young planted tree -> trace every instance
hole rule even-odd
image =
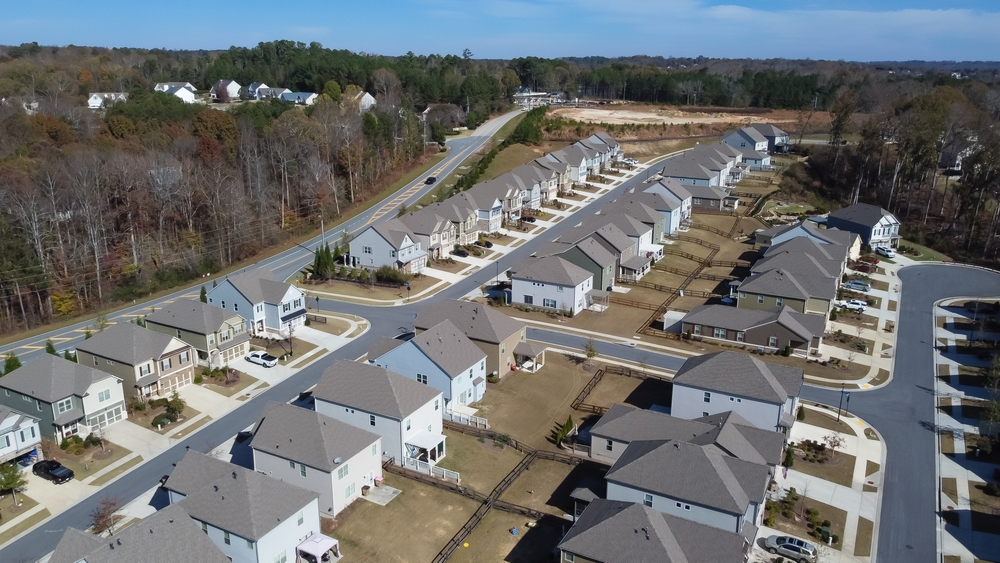
[[[833,432],[823,437],[823,440],[830,452],[832,461],[836,459],[836,452],[837,448],[842,447],[847,442],[838,432]]]
[[[586,356],[588,364],[592,363],[592,360],[598,356],[598,352],[593,337],[590,337],[586,343],[584,349]]]
[[[200,301],[203,303],[207,303],[207,291],[206,289],[203,285],[200,290]]]
[[[121,507],[120,503],[117,498],[109,497],[105,497],[99,501],[98,505],[91,511],[90,516],[91,532],[98,535],[106,531],[113,536],[116,522],[115,512]]]
[[[27,485],[27,480],[21,470],[15,462],[0,464],[0,499],[8,492],[15,494],[20,489]]]
[[[6,375],[10,374],[12,371],[18,368],[22,365],[17,355],[10,351],[5,357],[3,374]]]

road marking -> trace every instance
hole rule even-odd
[[[19,347],[25,349],[26,349],[31,351],[44,349],[44,347],[43,346],[23,345]]]
[[[49,340],[51,340],[55,342],[63,342],[75,339],[72,337],[50,337]]]

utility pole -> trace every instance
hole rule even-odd
[[[838,412],[837,421],[839,425],[842,410],[844,394],[845,390],[845,384],[842,383],[842,388],[840,396],[840,400],[838,406]]]
[[[325,232],[324,219],[322,214],[320,214],[319,217],[321,221],[321,237],[322,243],[325,247]]]

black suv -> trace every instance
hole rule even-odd
[[[67,468],[54,460],[43,460],[34,464],[32,470],[35,475],[51,481],[57,484],[65,483],[73,479],[75,475],[73,471]]]
[[[435,183],[436,181],[436,177],[432,176],[427,178],[426,177],[425,184],[427,185],[431,185]]]

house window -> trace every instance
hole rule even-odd
[[[481,370],[485,370],[485,360],[483,360],[482,362],[481,360],[481,364],[480,368]],[[523,340],[523,336],[522,334],[522,338]]]
[[[355,484],[356,483],[352,482],[345,489],[345,499],[349,499],[350,498],[354,495],[356,490]]]
[[[180,354],[180,356],[179,363],[183,364],[188,362],[189,356],[189,352],[185,351]]]
[[[169,358],[168,358],[161,361],[161,369],[164,370],[169,370],[171,367],[171,362]]]
[[[709,416],[709,413],[705,411],[703,411],[702,416],[705,417]]]
[[[299,472],[301,477],[306,477],[307,474],[307,470],[305,465],[300,463],[299,466]]]
[[[746,333],[742,331],[738,331],[736,337],[737,342],[744,342],[745,334]]]
[[[363,246],[362,251],[365,254],[372,254],[372,247],[370,246]]]
[[[231,339],[231,336],[228,330],[221,333],[220,334],[220,343],[222,343],[226,342]]]
[[[274,559],[274,563],[287,563],[287,558],[286,551],[283,550],[282,552],[277,555]]]
[[[547,308],[556,308],[556,301],[554,300],[545,298],[544,300],[543,298],[543,306]]]
[[[287,302],[283,303],[282,304],[282,313],[290,311],[291,307],[291,304]]]
[[[369,422],[370,426],[376,426],[376,416],[374,415],[370,415],[369,418]]]
[[[762,295],[758,295],[757,298],[757,303],[759,304],[763,304],[764,302],[764,296]]]
[[[407,431],[411,429],[411,419],[407,419],[406,422],[406,429]]]
[[[651,507],[653,506],[653,496],[650,494],[644,494],[643,501],[644,506]]]
[[[418,373],[416,376],[416,380],[420,383],[422,383],[426,385],[428,383],[428,379],[427,375]]]
[[[703,402],[708,403],[712,402],[711,401],[711,393],[709,392],[704,392],[703,401]]]
[[[574,554],[569,552],[565,552],[564,555],[564,560],[569,563],[574,563],[575,561],[575,556]]]
[[[435,399],[434,405],[434,409],[436,412],[439,408],[439,399]]]
[[[462,377],[460,375],[456,380],[456,385],[461,385],[462,381]]]
[[[777,347],[778,343],[778,340],[776,336],[770,336],[768,342],[769,347]]]
[[[356,413],[355,412],[354,409],[349,408],[345,407],[345,412],[352,414]]]
[[[779,297],[777,298],[776,299],[776,304],[778,307],[782,306],[783,302],[783,299]]]
[[[373,457],[377,455],[377,444],[372,444],[371,449],[371,454]]]
[[[743,399],[739,398],[731,397],[729,398],[730,402],[741,403]]]
[[[226,308],[225,303],[225,302],[223,299],[221,302],[221,306],[224,310]]]
[[[297,525],[302,525],[304,521],[304,512],[300,511],[297,516]]]
[[[694,204],[701,204],[702,202],[701,198],[694,198],[693,201]]]
[[[347,476],[349,475],[349,466],[346,464],[339,468],[338,469],[338,481],[343,479]]]
[[[215,343],[215,338],[214,334],[210,334],[209,336],[208,334],[208,344],[210,345],[214,345]]]
[[[208,533],[208,526],[206,522],[201,522],[201,528],[203,532]]]
[[[693,333],[696,335],[701,335],[702,333],[702,329],[701,325],[696,324],[693,328]]]
[[[24,395],[22,395],[22,400],[30,402],[32,400],[30,396]]]
[[[390,250],[390,256],[391,258],[395,258],[397,257],[397,253],[396,250]]]
[[[533,297],[529,295],[525,295],[523,299],[523,302],[528,305],[534,304],[533,303]]]
[[[57,414],[62,414],[72,409],[72,398],[67,398],[57,402],[56,405]]]
[[[11,446],[10,435],[8,434],[3,436],[3,439],[5,444],[5,448],[9,448]],[[23,431],[22,434],[22,441],[24,440],[23,435]]]
[[[103,390],[99,392],[98,397],[99,402],[103,402],[109,400],[110,398],[110,390]]]
[[[253,549],[254,545],[253,541],[251,540],[246,540],[247,548],[249,549]]]
[[[613,441],[609,439],[610,440],[606,440],[606,451],[613,451]]]
[[[558,292],[562,293],[564,289],[562,286],[557,286],[557,292]]]
[[[726,329],[722,328],[715,328],[714,331],[714,336],[715,338],[724,339],[726,338]]]
[[[96,356],[93,358],[93,362],[95,366],[98,366],[98,358]]]
[[[296,465],[297,464],[293,461],[289,461],[290,468],[294,469]]]
[[[293,305],[296,309],[297,308],[301,307],[301,299],[295,299],[293,303]]]
[[[230,533],[226,531],[224,531],[223,538],[225,544],[227,545],[231,545],[231,540]]]
[[[176,336],[179,340],[181,337],[181,331],[182,330],[178,329],[176,331]]]

